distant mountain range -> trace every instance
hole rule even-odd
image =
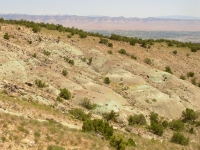
[[[86,16],[64,15],[38,15],[16,14],[0,14],[0,17],[2,17],[5,19],[13,19],[18,20],[22,19],[31,21],[40,22],[52,23],[57,24],[61,24],[68,27],[74,27],[86,30],[126,30],[124,31],[132,30],[153,31],[200,31],[200,19],[194,17],[174,16],[157,17],[143,18],[132,18],[118,17],[96,16]]]

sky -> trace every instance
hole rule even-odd
[[[177,15],[186,16],[200,17],[200,0],[0,0],[0,13],[17,13],[21,14],[44,15],[55,15],[59,14],[62,15],[66,14],[70,15],[89,16],[106,16],[117,17],[121,16],[128,17],[139,17],[144,18],[148,17],[167,16]]]

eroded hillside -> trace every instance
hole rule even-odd
[[[119,113],[118,121],[121,124],[113,123],[114,128],[125,132],[125,128],[128,123],[128,117],[133,114],[144,114],[149,123],[149,114],[153,112],[157,113],[162,117],[169,121],[180,117],[184,109],[189,108],[196,110],[200,110],[200,89],[198,86],[200,79],[199,71],[200,65],[200,51],[193,53],[188,48],[168,47],[166,43],[156,43],[148,48],[144,48],[137,44],[133,47],[128,43],[109,40],[113,45],[113,48],[99,43],[100,38],[89,36],[85,38],[80,38],[76,35],[69,38],[69,33],[65,33],[43,29],[38,33],[33,33],[31,29],[22,26],[2,24],[0,34],[0,90],[7,95],[21,100],[21,104],[15,101],[6,101],[5,98],[0,98],[1,111],[19,116],[23,116],[26,118],[33,118],[41,120],[53,119],[61,124],[70,128],[81,129],[82,123],[62,114],[68,113],[68,111],[76,107],[81,108],[80,104],[84,98],[88,98],[97,106],[92,112],[92,118],[100,118],[103,113],[113,110]],[[35,107],[26,107],[29,101],[49,107],[61,113],[59,114],[48,113],[48,110],[35,109]],[[62,88],[68,89],[71,94],[70,100],[66,100],[59,102],[57,98]],[[149,139],[153,138],[162,139],[151,134],[139,128],[140,129],[134,129],[134,133],[144,132],[144,138]],[[38,88],[34,81],[40,80],[47,85],[43,88]],[[118,53],[119,49],[125,49],[126,55]],[[172,75],[165,70],[168,65],[173,73]],[[105,83],[104,78],[109,76],[110,84]],[[193,72],[195,77],[187,77],[188,72]],[[10,36],[9,40],[4,38],[5,32]],[[185,76],[185,80],[180,79],[180,75]],[[64,70],[67,71],[66,76],[62,74]],[[200,139],[196,139],[193,143],[198,143]],[[167,132],[164,139],[169,139]],[[24,99],[27,104],[21,105]],[[137,59],[130,58],[133,54]],[[96,149],[102,147],[97,144]],[[93,149],[89,146],[88,149]],[[177,51],[176,55],[174,51]]]

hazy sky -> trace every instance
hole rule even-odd
[[[0,0],[0,13],[12,13],[35,14],[58,14],[81,15],[83,16],[88,15],[111,16],[137,17],[150,17],[161,16],[180,15],[189,16],[200,17],[200,0]]]

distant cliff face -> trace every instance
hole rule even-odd
[[[0,17],[2,17],[5,19],[22,19],[34,21],[39,22],[45,22],[57,24],[61,24],[65,26],[72,27],[80,28],[86,30],[135,30],[154,31],[200,31],[200,20],[189,20],[173,19],[169,19],[147,18],[135,18],[113,17],[100,17],[84,16],[62,15],[35,15],[15,14],[0,14]]]

